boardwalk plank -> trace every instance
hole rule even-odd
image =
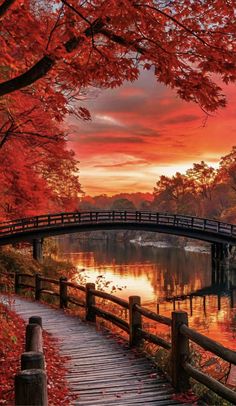
[[[143,356],[129,350],[128,346],[114,340],[111,335],[96,331],[94,325],[81,321],[78,317],[72,316],[41,303],[31,301],[16,297],[14,307],[17,313],[26,320],[33,315],[41,316],[43,321],[43,328],[57,338],[61,354],[70,357],[66,365],[68,369],[66,377],[73,393],[78,394],[78,399],[74,401],[73,405],[84,406],[102,406],[153,405],[165,406],[170,405],[179,405],[182,404],[172,399],[174,391],[169,382],[154,368],[153,364]]]

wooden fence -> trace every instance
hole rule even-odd
[[[15,406],[35,406],[37,405],[48,406],[47,393],[47,381],[45,369],[45,362],[43,352],[42,325],[42,321],[41,317],[35,316],[29,317],[29,323],[26,327],[25,344],[25,351],[21,356],[21,371],[15,375]]]
[[[215,379],[200,371],[190,364],[190,354],[189,345],[190,341],[195,343],[231,364],[236,365],[236,352],[227,348],[193,329],[188,327],[188,313],[181,311],[172,311],[172,319],[155,313],[141,306],[141,300],[139,296],[131,296],[128,301],[107,293],[95,289],[95,284],[89,283],[84,286],[69,282],[66,277],[62,277],[58,280],[50,278],[44,277],[38,274],[34,276],[27,274],[15,273],[15,293],[19,293],[21,289],[27,288],[32,290],[35,296],[35,300],[40,300],[43,293],[58,297],[60,308],[68,308],[70,303],[85,309],[85,317],[87,321],[96,322],[96,317],[102,318],[113,323],[128,334],[130,347],[138,346],[142,340],[146,340],[170,351],[171,375],[171,381],[176,391],[183,392],[187,390],[190,386],[190,377],[206,386],[223,398],[236,405],[236,392]],[[143,327],[143,317],[156,322],[169,326],[171,330],[171,340],[170,342],[147,331]],[[120,306],[128,312],[128,322],[109,311],[102,309],[96,302],[96,298],[101,298],[107,300]],[[79,291],[84,293],[84,300],[80,301],[76,296],[71,293],[71,291]],[[51,285],[51,289],[47,288]]]

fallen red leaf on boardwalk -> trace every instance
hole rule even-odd
[[[18,315],[7,307],[0,303],[0,321],[1,325],[0,334],[0,405],[5,405],[9,406],[14,404],[14,376],[20,368],[20,360],[21,354],[24,350],[25,332],[25,323]],[[66,371],[65,364],[66,358],[60,356],[57,341],[47,333],[43,331],[44,348],[48,385],[48,398],[50,406],[61,406],[70,405],[72,400],[76,398],[75,396],[71,394],[67,385],[65,377]]]
[[[196,395],[190,390],[184,393],[173,394],[172,399],[178,401],[189,404],[193,405],[196,404],[199,399],[200,398]]]

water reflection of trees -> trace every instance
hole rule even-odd
[[[231,272],[229,276],[230,283],[223,286],[212,286],[210,255],[195,253],[173,248],[160,249],[148,246],[142,247],[131,244],[97,240],[85,241],[72,241],[64,242],[62,251],[69,252],[68,258],[80,269],[84,268],[90,271],[95,270],[103,275],[109,272],[109,278],[113,275],[121,279],[121,284],[123,285],[122,278],[129,277],[132,281],[135,290],[139,281],[139,291],[134,294],[150,293],[151,297],[144,301],[145,305],[154,311],[158,310],[158,304],[160,313],[169,316],[174,308],[187,311],[190,319],[190,325],[199,331],[210,336],[225,345],[232,347],[232,338],[235,334],[236,327],[235,322],[235,311],[236,293],[229,287],[235,284],[235,272]],[[165,300],[167,296],[171,297],[183,295],[182,299],[169,302]],[[190,303],[190,294],[195,292],[199,293],[193,296]],[[126,292],[121,292],[123,298]]]
[[[158,298],[167,295],[185,294],[210,284],[211,277],[210,262],[210,256],[201,254],[185,252],[184,250],[173,248],[159,249],[155,247],[141,247],[134,244],[125,243],[115,243],[111,241],[95,240],[73,240],[68,243],[65,241],[63,249],[69,252],[76,252],[80,254],[76,257],[83,268],[89,268],[94,267],[102,272],[109,268],[113,273],[123,276],[127,275],[127,273],[135,278],[145,275],[156,294]]]

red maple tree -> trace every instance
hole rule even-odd
[[[93,1],[61,0],[38,1],[34,0],[0,0],[0,23],[1,27],[0,44],[0,175],[2,194],[0,200],[0,217],[12,217],[62,209],[74,210],[80,186],[78,176],[78,165],[71,151],[66,149],[67,135],[62,123],[66,114],[73,114],[85,120],[90,118],[89,112],[80,101],[85,99],[93,88],[110,88],[121,85],[125,80],[133,81],[137,78],[141,69],[151,69],[159,82],[175,89],[180,97],[187,101],[197,102],[206,111],[212,111],[225,105],[226,101],[219,84],[219,79],[226,83],[236,79],[235,50],[235,2],[231,0],[194,1],[190,0],[173,1],[157,0],[97,0]]]
[[[52,114],[43,108],[43,104],[36,98],[29,94],[17,93],[13,97],[3,100],[0,109],[0,117],[2,125],[0,129],[0,180],[1,184],[0,205],[0,218],[18,218],[23,216],[39,214],[43,212],[52,212],[65,210],[72,211],[77,207],[78,195],[81,191],[78,173],[78,163],[73,152],[67,149],[67,134],[55,120]]]
[[[90,117],[86,109],[74,105],[73,101],[81,97],[93,86],[102,88],[118,86],[125,80],[133,80],[137,78],[141,68],[154,69],[157,80],[177,90],[178,95],[188,101],[194,101],[210,112],[225,104],[225,99],[218,84],[214,80],[214,75],[218,75],[226,83],[236,79],[235,56],[235,0],[222,0],[202,1],[182,0],[177,2],[158,0],[107,0],[85,1],[69,0],[40,2],[35,0],[2,0],[0,7],[1,33],[0,44],[1,48],[0,63],[0,95],[6,95],[17,90],[26,91],[38,95],[48,109],[54,111],[58,118],[66,112],[75,111],[83,118]]]

